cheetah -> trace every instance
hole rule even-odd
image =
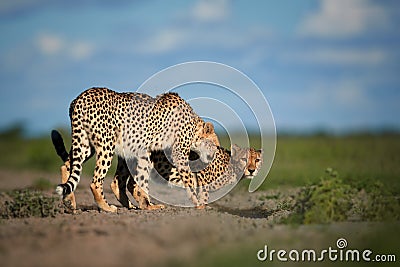
[[[242,148],[234,144],[231,147],[231,153],[228,151],[219,149],[218,152],[223,154],[214,165],[212,161],[204,170],[195,173],[199,189],[199,208],[204,208],[208,201],[209,195],[209,190],[217,190],[226,185],[235,183],[243,177],[250,179],[257,175],[262,163],[260,160],[257,167],[251,162],[254,160],[256,161],[262,158],[262,150],[257,151],[253,148]],[[260,158],[255,158],[254,155],[259,155]],[[255,169],[252,169],[253,165]]]
[[[218,148],[213,161],[204,168],[197,166],[198,172],[192,172],[192,174],[195,178],[199,197],[199,204],[196,208],[200,209],[205,207],[208,202],[209,194],[208,192],[218,190],[224,186],[238,182],[242,177],[251,179],[258,174],[262,164],[262,150],[257,150],[253,148],[242,148],[233,143],[230,152],[222,147],[218,147]],[[170,185],[184,187],[184,185],[177,172],[176,168],[173,167],[162,151],[154,151],[151,156],[151,160],[153,161],[154,167],[161,176],[168,180]],[[197,165],[204,165],[204,163],[197,161]]]
[[[237,163],[238,153],[244,150],[248,152],[246,161],[248,162],[243,171],[243,174],[241,178],[251,179],[256,176],[261,168],[263,161],[263,150],[261,149],[257,150],[253,148],[244,149],[235,144],[231,147],[232,151],[236,152],[236,161],[232,161]],[[170,173],[166,175],[169,184],[176,186],[185,187],[182,181],[176,172],[176,169],[169,163],[162,152],[163,151],[156,151],[152,153],[151,158],[156,170],[161,174]],[[225,163],[217,162],[217,160],[221,161],[222,155],[225,157],[233,157],[231,151],[227,150],[222,147],[218,147],[214,160],[209,165],[207,170],[214,169],[218,166],[224,166]],[[197,155],[196,153],[194,157],[192,152],[190,155],[191,156],[190,160],[195,160]],[[198,176],[199,174],[197,171],[192,174]],[[219,176],[218,172],[213,175]],[[204,173],[205,169],[199,172]],[[240,160],[244,161],[244,157]],[[199,164],[204,164],[200,162]],[[219,188],[215,188],[215,190]]]
[[[138,204],[140,209],[156,209],[163,208],[163,205],[155,205],[150,202],[148,191],[149,173],[153,167],[150,158],[151,151],[170,148],[173,162],[177,167],[179,174],[192,197],[196,199],[196,193],[193,189],[194,180],[190,172],[188,156],[191,149],[199,154],[202,162],[210,162],[214,156],[217,147],[210,143],[217,138],[214,131],[210,132],[205,123],[177,93],[165,93],[154,98],[143,93],[119,93],[106,88],[95,88],[88,89],[82,93],[71,103],[69,111],[71,122],[72,143],[70,153],[65,165],[66,170],[69,166],[68,180],[57,186],[56,192],[66,200],[72,201],[71,195],[78,185],[83,164],[91,155],[96,154],[96,166],[90,187],[98,207],[102,210],[116,213],[117,207],[108,204],[104,196],[103,189],[104,178],[111,164],[114,154],[118,155],[118,161],[122,162],[127,159],[134,159],[137,164],[134,178],[136,185],[136,194],[146,195],[146,200]]]
[[[189,159],[198,165],[193,170],[199,169],[200,171],[191,173],[195,176],[196,187],[202,186],[199,190],[200,202],[195,208],[202,209],[208,202],[208,191],[217,190],[226,185],[234,183],[238,181],[238,176],[250,179],[257,175],[262,163],[262,150],[256,150],[253,148],[245,149],[233,144],[230,151],[218,146],[215,156],[212,162],[203,169],[204,163],[198,161],[198,155],[191,151]],[[139,203],[147,201],[147,197],[142,195],[137,191],[137,187],[125,161],[118,161],[118,166],[111,187],[116,197],[124,207],[131,208],[135,208],[126,194],[126,188],[133,195],[135,200]],[[176,186],[185,187],[178,174],[176,169],[170,162],[163,151],[152,151],[150,158],[153,163],[155,171],[161,175],[172,186]],[[52,137],[53,143],[56,149],[57,153],[63,161],[67,161],[68,157],[61,135],[56,131],[52,131]],[[62,169],[63,177],[67,177],[67,170]]]

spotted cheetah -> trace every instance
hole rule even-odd
[[[247,164],[244,169],[242,178],[252,179],[255,175],[256,176],[261,168],[263,161],[263,150],[261,149],[257,150],[253,148],[244,149],[235,144],[231,147],[232,151],[236,152],[236,161],[232,161],[237,163],[238,153],[246,149],[248,158],[246,160]],[[178,176],[175,168],[173,168],[166,158],[162,151],[156,151],[152,153],[151,158],[156,170],[161,174],[168,173],[170,174],[166,174],[167,179],[170,185],[184,187],[183,183],[179,176]],[[219,146],[214,159],[210,164],[207,171],[211,169],[216,169],[217,166],[224,166],[224,163],[222,163],[222,157],[232,157],[232,152]],[[196,156],[192,156],[193,154],[191,152],[191,160],[196,159]],[[199,174],[197,171],[192,174],[198,176]],[[199,172],[204,173],[205,169]],[[244,157],[240,160],[244,161]],[[213,174],[218,177],[218,174]],[[221,162],[217,162],[218,159]],[[200,164],[204,164],[200,162]]]
[[[191,173],[197,181],[196,185],[198,189],[198,196],[199,202],[197,208],[203,208],[208,203],[209,193],[207,192],[217,190],[227,185],[235,183],[243,177],[250,179],[257,175],[262,163],[262,150],[256,150],[253,148],[241,148],[235,144],[231,146],[231,152],[221,147],[218,148],[213,161],[205,167],[203,162],[197,161],[196,162],[199,166],[191,169],[199,169],[199,171]],[[185,186],[179,176],[175,167],[174,168],[162,151],[152,152],[151,159],[153,161],[154,167],[161,176],[168,180],[170,185],[183,187]]]
[[[197,165],[192,170],[200,169],[193,173],[196,183],[195,185],[198,189],[200,194],[202,204],[197,206],[198,209],[204,208],[208,201],[208,191],[217,190],[223,186],[237,182],[239,176],[251,179],[258,174],[262,164],[262,150],[256,150],[253,148],[242,148],[234,144],[230,151],[218,146],[215,156],[212,162],[207,166],[203,163],[198,161],[198,155],[191,151],[189,159]],[[138,203],[147,202],[147,196],[143,196],[137,191],[137,187],[125,161],[121,160],[118,165],[111,187],[116,197],[124,207],[131,208],[135,208],[126,194],[126,188],[133,196]],[[155,169],[162,177],[168,181],[171,186],[176,186],[185,187],[177,172],[177,170],[170,162],[163,151],[159,150],[157,151],[152,151],[150,158],[153,163]],[[52,137],[53,143],[58,154],[63,161],[67,162],[68,158],[68,154],[66,150],[61,135],[56,131],[52,131]],[[61,171],[64,177],[68,177],[68,170],[64,164]],[[76,203],[73,198],[70,203]],[[204,188],[199,188],[200,183]]]
[[[226,185],[237,182],[239,176],[251,179],[257,175],[262,163],[262,150],[256,150],[253,148],[245,149],[233,144],[231,151],[218,146],[214,159],[208,166],[204,166],[204,163],[198,161],[198,155],[191,151],[189,159],[198,165],[191,169],[195,170],[198,169],[198,172],[192,172],[196,182],[195,187],[202,186],[199,190],[199,201],[196,208],[203,209],[208,202],[208,191],[217,190]],[[126,188],[133,195],[135,200],[139,203],[147,201],[147,197],[142,195],[137,191],[137,187],[125,161],[121,159],[118,163],[115,176],[111,185],[112,190],[117,198],[125,207],[134,208],[134,205],[130,202],[126,192]],[[155,171],[168,181],[170,185],[184,187],[184,185],[177,172],[177,170],[170,162],[163,151],[152,151],[150,158],[153,163]],[[68,159],[68,154],[65,149],[61,135],[57,131],[53,131],[52,138],[54,145],[59,156],[65,161]],[[68,177],[65,169],[62,169],[63,177]]]
[[[83,162],[96,152],[96,165],[92,182],[90,187],[98,207],[102,210],[116,213],[117,207],[109,205],[104,197],[103,188],[104,178],[111,164],[114,153],[118,155],[119,162],[125,159],[135,159],[137,163],[136,174],[134,178],[137,192],[148,197],[139,204],[140,209],[160,209],[164,205],[153,205],[148,196],[148,184],[149,174],[153,166],[149,158],[151,151],[170,148],[172,152],[171,157],[178,170],[179,174],[187,188],[192,188],[195,182],[190,172],[188,156],[191,149],[198,153],[202,161],[207,162],[211,161],[215,153],[216,147],[209,144],[217,137],[214,131],[209,132],[204,121],[200,118],[186,102],[175,93],[166,93],[153,98],[145,94],[137,93],[118,93],[106,88],[91,88],[80,94],[70,105],[70,112],[72,139],[72,143],[69,157],[65,165],[70,167],[68,180],[57,186],[56,192],[65,199],[71,200],[70,194],[74,192],[79,182]],[[191,190],[192,197],[196,199],[196,192]]]

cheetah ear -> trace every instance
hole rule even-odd
[[[231,150],[232,154],[236,154],[235,153],[240,147],[236,144],[231,144]]]
[[[204,125],[204,130],[203,130],[205,134],[210,134],[214,133],[214,127],[212,123],[210,122],[206,122]]]
[[[255,151],[258,152],[262,154],[263,154],[263,149],[260,149]]]

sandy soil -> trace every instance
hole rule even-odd
[[[267,242],[274,245],[289,244],[293,247],[316,244],[328,236],[332,236],[332,243],[338,238],[338,233],[353,236],[356,231],[359,240],[366,236],[371,226],[367,226],[361,231],[358,224],[344,227],[328,226],[321,231],[311,230],[305,226],[296,228],[275,224],[276,220],[285,215],[285,211],[276,209],[280,202],[274,196],[282,196],[291,194],[277,191],[256,192],[249,194],[243,186],[233,190],[230,194],[212,204],[205,210],[167,206],[165,210],[152,211],[130,210],[120,207],[117,214],[99,212],[94,204],[93,198],[89,188],[89,179],[83,178],[76,194],[78,206],[82,211],[77,214],[59,214],[55,217],[45,218],[4,219],[0,221],[0,266],[152,266],[187,266],[193,263],[200,267],[199,261],[205,260],[221,251],[225,257],[237,257],[238,252],[257,263],[256,254]],[[0,187],[2,191],[29,186],[32,182],[33,177],[46,177],[57,183],[57,177],[39,173],[18,173],[0,171]],[[112,194],[111,190],[106,190],[106,197],[110,203],[120,206]],[[218,266],[224,266],[219,262]]]

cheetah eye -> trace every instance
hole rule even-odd
[[[261,159],[255,159],[255,161],[257,164],[260,160]]]

